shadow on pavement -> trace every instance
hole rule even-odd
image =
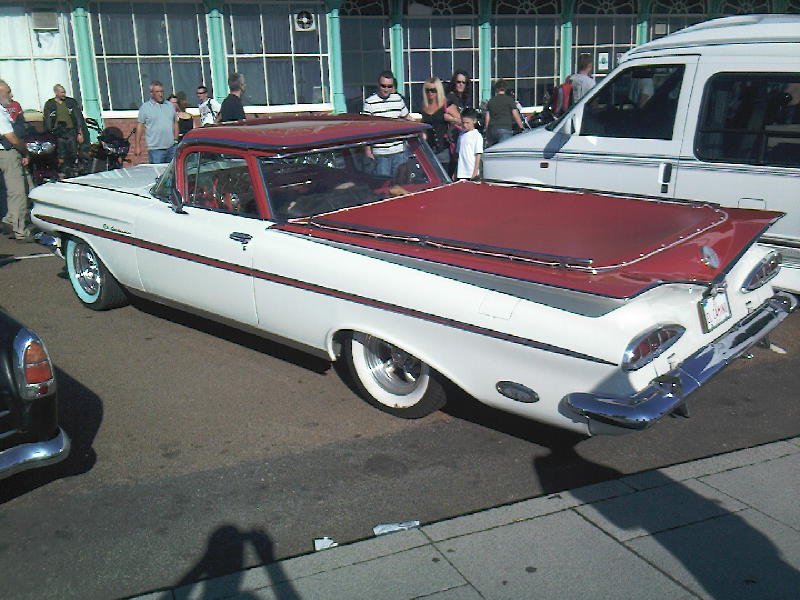
[[[629,532],[621,544],[673,578],[686,583],[693,592],[716,599],[795,598],[800,587],[800,573],[782,558],[780,550],[760,531],[747,522],[741,513],[727,511],[718,500],[705,497],[685,483],[677,482],[658,472],[652,471],[647,474],[647,489],[623,496],[597,502],[591,490],[572,490],[570,494],[591,504],[597,515],[589,520],[601,520],[601,528],[617,539],[613,531]],[[544,486],[552,489],[552,477],[563,465],[577,465],[583,471],[596,471],[600,480],[619,479],[623,473],[585,459],[578,452],[576,446],[563,444],[552,447],[549,456],[533,459],[533,469],[543,481]]]
[[[135,308],[153,316],[218,337],[232,343],[240,345],[320,374],[326,373],[332,367],[329,361],[254,334],[199,316],[150,301],[139,297],[131,296],[130,301]]]
[[[251,545],[259,560],[271,586],[270,590],[279,600],[299,600],[299,596],[280,565],[275,562],[272,540],[263,529],[254,529],[248,532],[240,531],[235,525],[223,525],[216,529],[209,538],[205,553],[194,567],[185,574],[173,587],[177,588],[192,586],[185,596],[200,600],[234,596],[238,599],[247,600],[258,596],[241,590],[245,574],[245,557],[246,545]],[[162,600],[171,600],[172,596],[169,591],[160,596]],[[225,580],[205,581],[226,575]]]
[[[56,367],[56,373],[58,389],[58,401],[59,423],[71,440],[71,449],[67,458],[61,462],[51,466],[21,472],[3,481],[0,487],[0,504],[22,495],[58,479],[82,474],[91,470],[97,458],[92,446],[103,419],[103,403],[97,395],[63,371]]]

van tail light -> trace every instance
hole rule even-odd
[[[42,340],[34,333],[26,328],[22,328],[17,334],[13,344],[15,356],[15,370],[17,387],[22,398],[30,400],[45,396],[54,393],[56,388],[53,366],[46,348]]]
[[[685,328],[679,325],[662,325],[633,339],[626,349],[623,357],[622,368],[627,371],[636,370],[651,362],[676,342],[684,334]]]
[[[764,257],[748,275],[742,285],[741,292],[747,292],[752,291],[762,286],[778,274],[782,261],[782,254],[776,251],[772,251]]]

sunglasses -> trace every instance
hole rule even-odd
[[[436,88],[425,88],[425,92],[431,93],[435,93],[437,92]]]
[[[388,89],[394,88],[394,84],[379,84],[381,88]]]
[[[458,84],[466,84],[466,80],[456,80],[455,83]]]
[[[197,91],[196,94],[199,95],[203,95],[207,93],[206,91]]]

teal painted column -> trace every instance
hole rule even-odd
[[[491,58],[492,40],[491,0],[480,0],[479,11],[479,37],[478,54],[479,80],[479,102],[487,101],[491,98],[492,80]]]
[[[330,86],[333,107],[334,113],[342,113],[346,112],[346,106],[343,81],[341,41],[341,35],[339,13],[339,9],[343,0],[327,0],[326,4],[328,11],[327,15],[328,31],[328,42]]]
[[[71,14],[80,89],[84,115],[96,119],[103,127],[102,111],[100,102],[95,59],[92,44],[89,22],[89,15],[86,9],[88,2],[79,0],[72,3],[72,10]],[[93,142],[97,137],[97,132],[90,130],[90,136]]]
[[[228,71],[224,32],[224,19],[221,9],[222,2],[218,0],[206,0],[205,4],[207,8],[206,20],[210,61],[211,77],[211,84],[214,98],[221,102],[227,95],[227,71]]]
[[[402,16],[403,4],[402,0],[391,0],[390,5],[390,46],[391,68],[397,80],[397,90],[402,93],[405,81],[405,75],[403,67],[403,48],[404,46],[403,37]]]
[[[636,45],[642,45],[650,40],[649,20],[652,10],[652,2],[649,0],[642,0],[638,3],[639,11],[637,14]]]
[[[566,0],[562,6],[562,18],[560,48],[560,79],[562,83],[568,76],[572,74],[572,56],[573,34],[573,0]]]

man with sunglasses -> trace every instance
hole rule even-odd
[[[207,87],[203,85],[197,87],[196,93],[198,100],[198,108],[200,115],[201,126],[204,126],[214,124],[221,109],[220,103],[210,96]]]
[[[379,74],[377,91],[366,99],[363,106],[362,114],[397,119],[409,119],[409,111],[404,99],[396,90],[396,79],[391,71],[387,70]],[[399,167],[406,159],[405,143],[401,140],[391,142],[377,143],[367,147],[365,153],[368,159],[374,160],[374,174],[385,177],[392,177]]]

